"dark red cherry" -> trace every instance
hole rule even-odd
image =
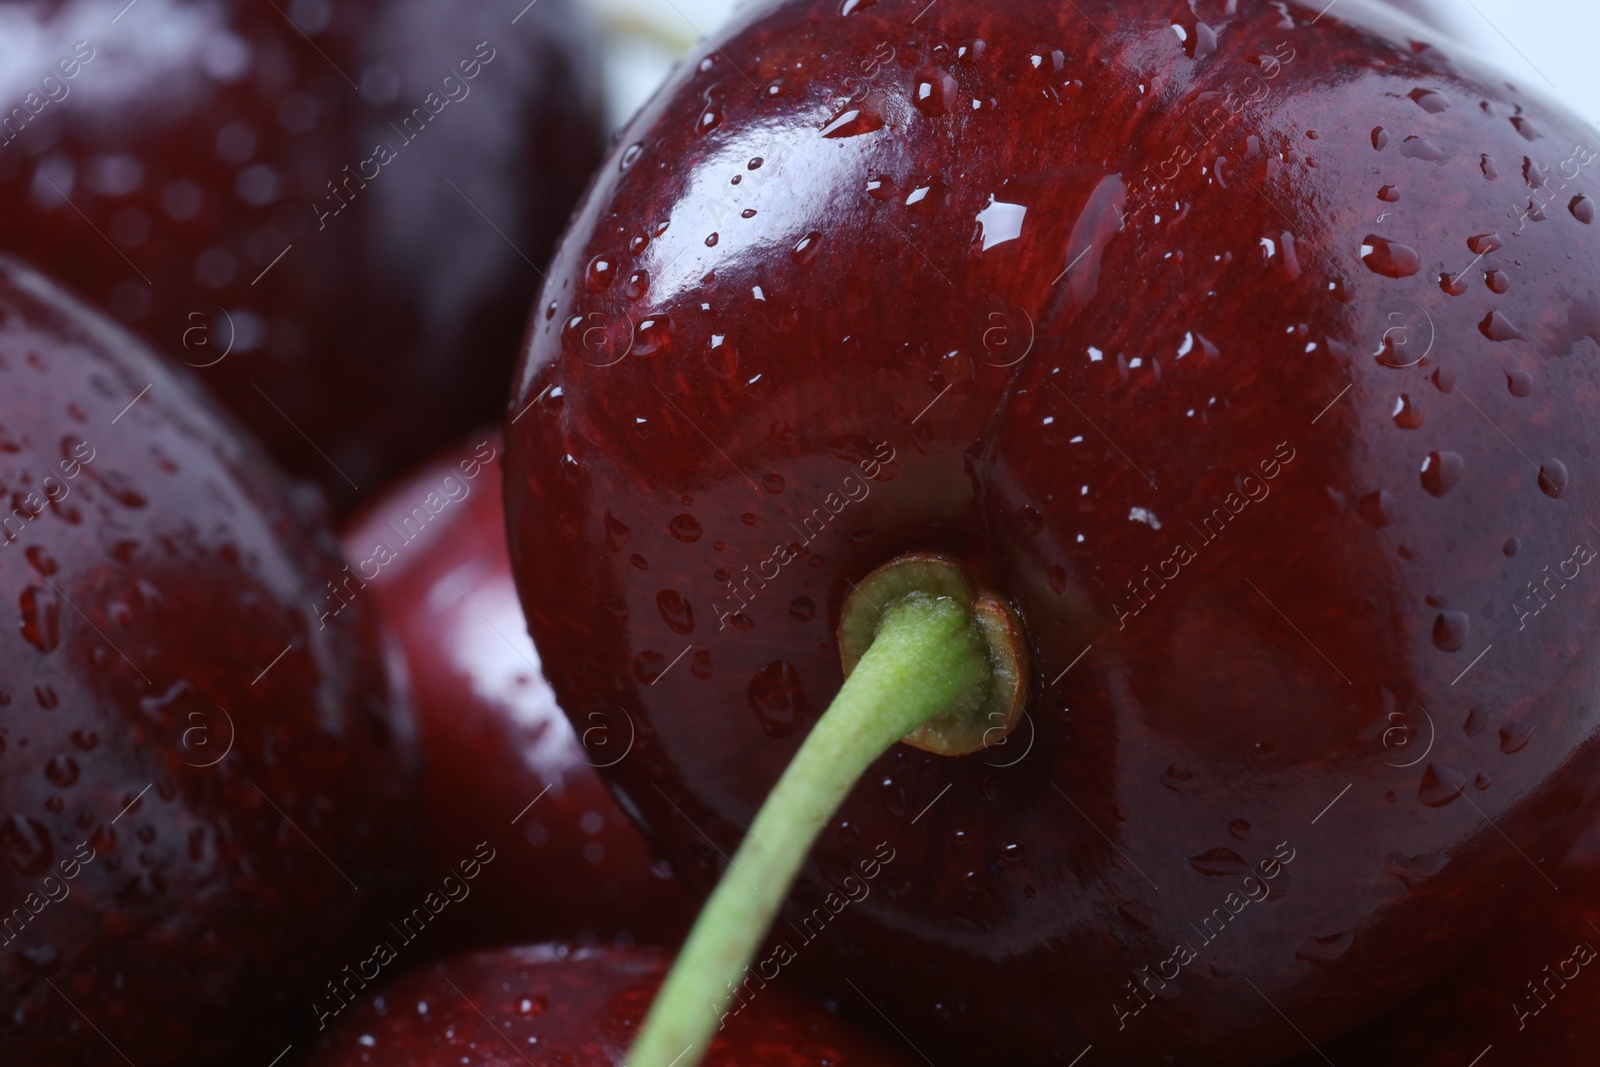
[[[484,850],[495,857],[477,878],[429,925],[434,947],[501,943],[545,937],[675,940],[691,916],[687,894],[614,801],[595,769],[628,758],[637,731],[622,711],[592,714],[573,729],[555,702],[526,627],[506,556],[500,431],[495,428],[478,434],[397,485],[359,518],[343,537],[360,592],[392,626],[405,650],[427,763],[422,851],[425,871],[462,883],[460,866]]]
[[[1169,4],[940,1],[930,7],[789,0],[752,12],[683,66],[624,131],[561,246],[510,406],[508,507],[514,572],[556,695],[572,715],[605,701],[641,724],[635,752],[605,773],[687,880],[708,885],[842,678],[834,627],[854,582],[908,550],[957,555],[1018,611],[1031,648],[1033,700],[1005,746],[954,758],[898,747],[878,762],[823,832],[777,930],[810,914],[843,873],[885,841],[898,856],[794,966],[824,994],[975,1062],[1058,1061],[1256,1065],[1280,1061],[1374,1017],[1437,976],[1541,877],[1575,831],[1570,819],[1593,774],[1599,584],[1573,550],[1588,537],[1600,316],[1600,247],[1569,204],[1597,187],[1592,131],[1562,110],[1436,48],[1418,48],[1390,14],[1356,2],[1319,10],[1254,0]],[[615,277],[649,276],[645,292],[583,284],[595,256],[616,257]],[[1446,291],[1438,279],[1492,271],[1510,282]]]
[[[669,962],[656,950],[583,948],[555,943],[461,955],[406,974],[368,992],[351,985],[351,1007],[320,1038],[307,1067],[504,1067],[521,1062],[541,1067],[621,1067],[632,1035]],[[752,975],[703,1061],[706,1067],[899,1067],[913,1062],[822,1009],[795,997],[777,982]],[[382,973],[383,946],[380,942],[368,971]]]
[[[335,539],[322,520],[186,373],[159,359],[131,335],[14,260],[0,260],[0,595],[11,621],[0,633],[0,1045],[9,1064],[221,1064],[279,1051],[294,1029],[315,1021],[307,1006],[315,989],[371,938],[379,918],[412,901],[413,846],[406,829],[418,819],[413,726],[371,605],[357,602],[322,624],[313,606],[347,581]]]
[[[8,206],[0,247],[18,252],[185,364],[297,475],[320,483],[340,510],[500,411],[517,343],[549,249],[600,152],[601,138],[593,32],[581,3],[546,0],[528,9],[424,0],[234,4],[202,0],[109,1],[9,7],[6,95],[0,102],[0,197]]]

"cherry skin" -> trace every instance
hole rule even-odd
[[[1552,882],[1528,886],[1515,912],[1487,944],[1432,988],[1404,1003],[1379,1022],[1323,1050],[1335,1062],[1387,1067],[1428,1063],[1429,1067],[1462,1067],[1590,1061],[1600,1030],[1600,982],[1593,981],[1600,958],[1600,872],[1591,831],[1560,867],[1551,872]],[[1296,1067],[1325,1062],[1313,1054],[1296,1061]]]
[[[418,818],[414,728],[374,613],[360,604],[322,627],[309,606],[344,574],[333,534],[267,460],[195,384],[122,329],[14,260],[0,264],[0,480],[6,489],[0,546],[0,599],[16,612],[0,649],[0,1047],[18,1064],[196,1064],[233,1061],[313,1021],[305,1005],[371,933],[376,916],[414,896],[410,842],[397,830]]]
[[[630,1038],[669,962],[661,953],[649,949],[581,948],[560,944],[541,944],[458,956],[406,974],[354,1004],[320,1041],[308,1067],[355,1067],[374,1063],[391,1067],[495,1067],[524,1060],[536,1067],[622,1067]],[[836,1017],[773,984],[763,983],[726,1022],[703,1062],[708,1067],[905,1067],[910,1061]]]
[[[1034,699],[1005,746],[959,758],[892,749],[824,831],[774,939],[785,941],[880,841],[897,851],[863,900],[831,918],[793,967],[837,1001],[980,1062],[1102,1056],[1131,1063],[1273,1063],[1374,1017],[1458,959],[1540,875],[1522,857],[1560,856],[1593,766],[1595,623],[1600,587],[1584,550],[1600,300],[1594,155],[1574,118],[1423,40],[1386,10],[1345,2],[1326,12],[1245,0],[1160,8],[1105,0],[1067,5],[943,0],[933,7],[795,0],[751,9],[677,73],[626,129],[564,240],[536,315],[511,405],[508,499],[514,573],[558,698],[571,716],[618,708],[641,723],[641,742],[607,775],[684,877],[706,887],[841,679],[834,629],[852,582],[905,551],[961,556],[1018,610],[1030,639]]]
[[[612,798],[594,767],[625,757],[632,740],[627,721],[583,723],[583,741],[566,720],[542,674],[517,598],[505,545],[500,431],[491,428],[448,451],[380,498],[344,534],[345,549],[366,595],[398,636],[406,654],[425,758],[424,870],[449,872],[486,842],[496,856],[470,890],[475,901],[442,914],[436,926],[444,948],[549,938],[676,940],[692,915],[687,895]]]
[[[0,195],[10,207],[0,246],[22,255],[146,337],[163,353],[201,370],[202,379],[291,472],[319,483],[340,510],[498,413],[544,260],[603,145],[593,29],[577,2],[542,2],[519,17],[496,6],[420,0],[344,3],[223,4],[207,0],[142,0],[136,5],[87,0],[8,9],[5,36],[18,44],[0,113]]]

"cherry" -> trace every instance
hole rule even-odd
[[[1341,3],[1325,13],[1252,0],[1157,8],[1123,3],[903,5],[790,0],[751,14],[685,64],[622,134],[557,254],[512,397],[507,499],[514,573],[553,687],[571,717],[615,707],[641,724],[635,751],[605,774],[687,881],[709,887],[843,678],[836,632],[852,584],[907,552],[952,556],[1017,612],[1030,654],[1032,698],[1005,744],[953,758],[896,745],[823,825],[773,937],[788,937],[882,841],[895,851],[866,900],[839,911],[797,957],[793,971],[839,1002],[980,1063],[1099,1057],[1126,1063],[1274,1063],[1368,1020],[1436,977],[1470,947],[1446,932],[1494,923],[1565,848],[1593,763],[1596,584],[1586,563],[1590,368],[1600,331],[1593,153],[1581,122],[1466,65],[1368,5]]]
[[[397,830],[417,819],[413,729],[371,610],[359,603],[321,627],[310,606],[345,577],[332,533],[194,384],[122,329],[13,260],[2,260],[0,275],[0,600],[17,612],[0,645],[0,1041],[9,1063],[148,1064],[239,1062],[312,1020],[306,1002],[371,935],[376,915],[411,901],[412,849]]]
[[[394,1067],[492,1067],[523,1062],[571,1067],[620,1067],[632,1032],[666,970],[666,960],[654,949],[578,948],[562,944],[544,944],[458,956],[404,975],[358,1004],[324,1036],[308,1067],[347,1067],[379,1063]],[[910,1062],[827,1012],[789,994],[778,984],[765,984],[723,1020],[725,1024],[704,1062],[712,1067],[858,1067],[900,1065]]]
[[[86,0],[8,9],[8,95],[0,104],[0,195],[10,207],[0,245],[26,257],[190,367],[293,473],[319,482],[340,510],[499,411],[518,341],[547,252],[599,154],[601,138],[593,33],[579,3],[546,0],[524,12],[427,0],[223,4],[199,0]]]
[[[359,581],[356,596],[367,597],[399,636],[409,667],[427,768],[424,784],[426,811],[422,842],[425,871],[450,872],[484,845],[496,856],[470,890],[474,903],[441,913],[434,930],[452,947],[551,937],[677,939],[691,915],[686,894],[608,793],[595,767],[624,759],[634,739],[629,721],[595,718],[580,724],[582,740],[562,714],[543,676],[518,603],[506,552],[501,487],[501,433],[495,428],[473,436],[387,492],[344,533],[344,545]]]

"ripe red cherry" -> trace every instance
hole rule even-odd
[[[389,491],[344,534],[344,545],[359,583],[354,596],[368,597],[397,633],[406,653],[427,767],[424,783],[426,810],[422,844],[425,871],[451,871],[486,841],[495,858],[471,887],[472,903],[442,913],[437,926],[452,946],[561,937],[674,939],[691,914],[686,893],[610,796],[594,767],[624,759],[634,738],[627,720],[581,722],[583,742],[562,714],[543,675],[517,599],[505,546],[500,431],[494,428],[468,439]]]
[[[624,133],[562,245],[513,399],[508,500],[514,570],[556,694],[571,715],[615,705],[642,723],[635,753],[607,772],[684,876],[707,885],[842,678],[834,628],[852,582],[909,549],[964,557],[1022,616],[1034,666],[1029,714],[1003,747],[952,759],[898,747],[878,763],[824,832],[775,938],[883,840],[897,851],[868,899],[839,913],[794,965],[824,992],[982,1062],[1093,1055],[1128,1063],[1270,1063],[1369,1019],[1436,976],[1470,941],[1441,933],[1485,928],[1542,875],[1524,859],[1559,855],[1588,775],[1596,713],[1587,694],[1600,585],[1585,551],[1591,361],[1600,331],[1594,156],[1576,119],[1397,31],[1387,15],[1355,2],[1317,13],[1253,0],[1158,9],[1123,2],[899,5],[790,0],[749,16],[680,70]]]
[[[547,0],[524,12],[427,0],[240,5],[188,0],[143,0],[129,7],[109,2],[10,7],[5,18],[9,75],[0,104],[0,196],[9,206],[0,246],[19,253],[187,364],[294,474],[318,481],[341,509],[499,412],[519,337],[550,247],[600,152],[601,135],[593,36],[580,4]]]
[[[305,1004],[371,934],[375,916],[410,901],[411,844],[394,830],[417,820],[412,723],[389,673],[374,613],[361,604],[320,628],[311,605],[343,576],[333,535],[305,514],[257,447],[239,435],[185,372],[175,372],[130,335],[13,260],[0,260],[0,601],[15,613],[0,646],[0,1045],[14,1064],[234,1063],[313,1020]]]
[[[353,1067],[375,1063],[395,1067],[494,1067],[523,1062],[580,1067],[622,1067],[629,1040],[669,962],[656,950],[587,948],[546,944],[463,955],[409,973],[362,1000],[323,1037],[309,1067]],[[709,1067],[901,1067],[909,1061],[825,1011],[771,984],[751,996],[743,1009],[729,1018],[704,1062]]]

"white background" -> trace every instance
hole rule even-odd
[[[1429,0],[1458,36],[1512,75],[1512,80],[1553,94],[1591,123],[1600,118],[1600,0]],[[609,42],[606,59],[613,125],[620,125],[654,91],[681,50],[691,47],[704,34],[712,34],[736,5],[734,0],[590,0],[607,26]],[[1295,0],[1296,6],[1305,6],[1313,0]],[[983,0],[994,4],[1012,0]]]

